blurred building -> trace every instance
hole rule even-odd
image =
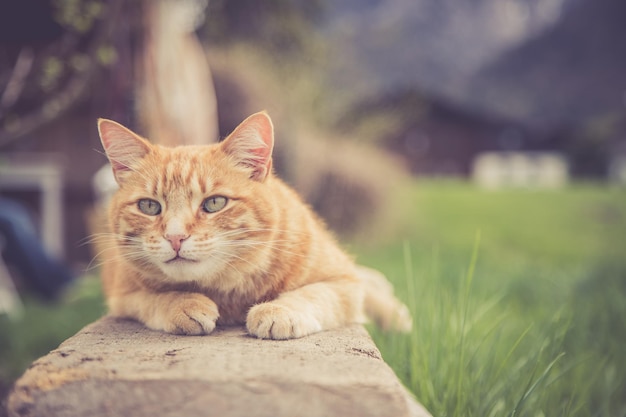
[[[562,154],[551,152],[486,152],[477,155],[474,161],[472,171],[472,178],[479,185],[485,188],[493,189],[507,187],[540,188],[560,188],[568,183],[568,165]]]

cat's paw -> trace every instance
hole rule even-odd
[[[162,312],[161,322],[161,326],[164,331],[172,334],[195,335],[209,334],[214,330],[219,314],[217,305],[206,296],[199,294],[184,294],[177,297],[170,302],[167,309]]]
[[[273,302],[267,302],[255,306],[251,308],[247,316],[246,324],[248,332],[252,335],[262,339],[286,339],[297,338],[323,330],[319,321],[310,315]]]

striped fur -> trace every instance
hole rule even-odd
[[[323,224],[294,191],[272,174],[271,153],[273,146],[273,127],[269,116],[262,112],[249,117],[223,142],[213,145],[168,148],[152,144],[115,122],[101,119],[98,124],[101,139],[120,187],[109,207],[110,233],[103,237],[110,242],[104,255],[103,280],[106,297],[111,314],[136,319],[151,328],[177,334],[208,334],[218,325],[246,324],[249,333],[260,338],[289,339],[363,320],[365,310],[376,322],[405,330],[410,327],[410,316],[390,292],[379,292],[384,300],[371,304],[384,307],[371,309],[363,305],[365,299],[376,297],[379,291],[368,283],[372,274],[359,267],[343,252]],[[203,207],[205,200],[216,196],[228,199],[224,207],[214,212],[207,212]],[[139,200],[149,199],[161,206],[159,214],[147,214],[141,210]]]

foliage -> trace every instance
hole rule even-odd
[[[63,113],[83,97],[99,70],[114,63],[116,58],[116,52],[109,41],[110,29],[116,22],[116,15],[120,13],[121,1],[75,0],[68,1],[50,0],[41,2],[9,2],[0,11],[3,15],[1,22],[5,23],[0,39],[0,146],[9,144]]]
[[[312,25],[320,18],[324,10],[323,1],[319,0],[308,1],[286,0],[263,2],[252,0],[215,0],[210,2],[207,15],[207,20],[202,31],[202,36],[212,42],[220,44],[230,44],[242,41],[260,46],[273,53],[283,54],[288,53],[301,53],[308,48],[313,37]]]

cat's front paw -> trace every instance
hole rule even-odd
[[[252,335],[262,339],[286,339],[297,338],[323,330],[319,321],[310,315],[273,302],[267,302],[255,306],[251,308],[247,316],[246,324],[248,332]]]
[[[177,297],[171,300],[166,310],[162,311],[160,327],[166,332],[174,334],[195,335],[209,334],[214,330],[219,314],[217,305],[212,300],[205,296],[200,294],[179,294]]]

